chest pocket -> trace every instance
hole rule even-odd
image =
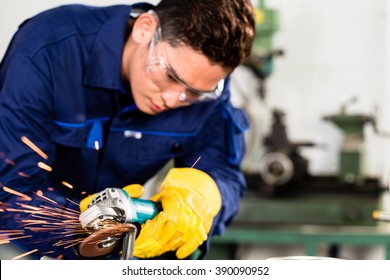
[[[103,141],[104,137],[103,128],[105,122],[109,120],[109,118],[101,118],[89,120],[84,123],[77,124],[75,123],[66,123],[58,121],[55,121],[56,126],[51,136],[51,140],[56,143],[61,145],[76,148],[100,149],[104,145]]]
[[[189,135],[185,133],[181,134],[181,133],[154,132],[152,131],[139,131],[126,130],[124,133],[125,138],[132,138],[137,139],[135,146],[135,157],[139,160],[154,160],[158,159],[165,160],[182,155],[186,148],[188,140]]]
[[[104,145],[103,140],[103,131],[104,119],[98,119],[79,124],[66,123],[55,121],[55,127],[51,136],[51,140],[56,143],[56,157],[53,164],[53,170],[55,170],[56,176],[53,180],[61,179],[73,185],[77,189],[82,187],[84,191],[93,192],[96,184],[96,175],[99,165],[101,149]],[[53,182],[54,185],[58,185],[62,182]]]

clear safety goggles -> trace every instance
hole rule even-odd
[[[215,89],[208,91],[195,89],[186,83],[167,61],[162,42],[163,41],[161,27],[159,24],[149,46],[149,52],[146,65],[146,70],[150,79],[157,85],[162,92],[176,92],[179,96],[179,100],[182,102],[194,103],[214,100],[221,96],[224,86],[224,81],[223,79],[219,81]],[[185,90],[179,92],[174,88],[179,84],[185,87]],[[157,15],[152,11],[148,12],[152,14],[158,19]]]

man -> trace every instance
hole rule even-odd
[[[245,183],[239,168],[244,152],[243,131],[249,127],[243,112],[230,105],[229,75],[250,52],[254,34],[253,10],[249,0],[162,0],[156,7],[143,3],[128,6],[92,7],[77,5],[62,6],[42,13],[24,22],[14,37],[1,64],[0,75],[0,182],[3,186],[0,195],[0,200],[4,205],[19,206],[21,196],[32,197],[38,193],[69,209],[85,197],[109,187],[120,188],[130,184],[144,184],[173,158],[177,173],[166,178],[177,187],[188,186],[184,195],[180,189],[168,188],[160,191],[152,200],[163,205],[160,214],[143,226],[135,247],[135,256],[142,258],[152,258],[174,251],[178,258],[185,258],[199,246],[204,255],[209,244],[209,236],[222,233],[237,213],[239,200],[245,189]],[[47,232],[29,232],[35,242],[23,240],[24,250],[35,250],[36,257],[45,254],[73,259],[78,258],[71,246],[56,246]],[[18,220],[7,214],[1,222],[5,230],[20,229]],[[181,176],[181,167],[190,168],[195,162],[198,173],[193,176]],[[157,235],[153,228],[169,229],[171,234],[149,243]],[[216,185],[218,193],[200,183],[207,174]],[[42,200],[32,199],[29,204],[39,206]],[[192,201],[196,195],[199,199],[196,204]],[[184,213],[173,209],[187,209]],[[196,239],[190,238],[198,231]]]

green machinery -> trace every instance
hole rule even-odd
[[[253,50],[260,53],[269,51],[268,52],[273,50],[273,36],[279,29],[279,13],[277,10],[266,7],[264,1],[260,1],[259,6],[255,8],[256,18],[256,39],[253,46]]]
[[[324,117],[324,119],[333,123],[343,132],[343,140],[339,160],[339,178],[342,182],[361,184],[365,179],[364,160],[365,162],[364,151],[364,129],[366,124],[374,124],[375,122],[374,117],[361,114],[347,114],[343,107],[338,114],[336,114]]]
[[[208,259],[234,259],[237,246],[245,244],[299,244],[306,245],[306,255],[316,255],[316,245],[321,244],[328,244],[331,249],[341,245],[348,244],[361,246],[366,245],[380,244],[385,245],[386,258],[390,260],[390,229],[383,229],[372,216],[374,210],[381,209],[380,198],[383,188],[376,178],[368,179],[364,177],[363,165],[364,155],[364,126],[374,120],[370,117],[363,115],[348,115],[342,110],[338,113],[323,118],[331,122],[342,130],[344,139],[340,155],[339,173],[331,176],[312,176],[308,173],[300,176],[298,181],[288,185],[286,194],[279,196],[268,196],[258,192],[259,177],[247,177],[248,191],[241,201],[239,211],[232,225],[229,226],[223,236],[213,238]],[[273,73],[273,65],[275,56],[282,55],[283,51],[275,49],[273,45],[273,37],[279,29],[279,14],[277,10],[266,7],[264,1],[260,1],[256,13],[256,36],[251,55],[244,64],[252,70],[260,80],[260,97],[265,98],[265,80]],[[298,153],[300,145],[288,141],[287,134],[282,123],[274,135],[286,134],[285,146],[291,148]],[[281,151],[286,150],[282,147]]]
[[[273,36],[279,29],[279,13],[277,10],[268,8],[265,6],[264,1],[260,1],[259,6],[255,9],[256,17],[256,35],[252,49],[251,55],[245,60],[244,65],[250,68],[260,81],[260,95],[263,99],[265,96],[265,81],[273,71],[274,57],[283,55],[283,50],[275,49],[273,45]]]

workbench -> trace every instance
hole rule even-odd
[[[257,245],[261,244],[274,245],[304,245],[306,256],[317,256],[317,249],[319,245],[352,245],[359,246],[364,245],[375,246],[379,245],[384,246],[385,252],[385,259],[390,260],[390,225],[366,226],[335,226],[313,225],[297,225],[279,226],[275,225],[269,226],[264,226],[248,224],[233,223],[225,232],[223,236],[217,236],[212,238],[209,259],[230,259],[235,257],[235,251],[239,245]]]
[[[390,222],[376,222],[372,217],[373,210],[383,208],[377,196],[361,195],[345,193],[309,193],[293,198],[264,198],[252,194],[241,199],[239,212],[234,221],[226,230],[223,236],[214,236],[211,242],[211,248],[208,259],[235,259],[237,248],[242,245],[303,245],[307,256],[317,256],[319,245],[340,246],[346,245],[359,246],[384,246],[385,258],[390,260]]]

